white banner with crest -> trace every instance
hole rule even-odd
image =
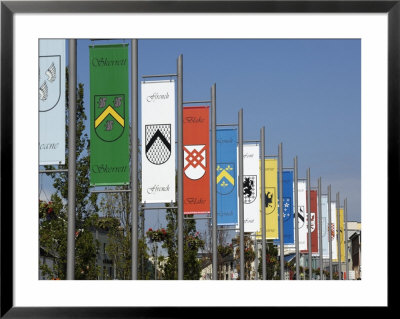
[[[307,231],[306,212],[306,201],[307,203],[306,195],[307,193],[306,188],[306,184],[307,184],[305,180],[299,180],[298,183],[298,220],[299,242],[299,250],[306,250],[308,249],[307,244],[307,237],[308,229]]]
[[[65,69],[65,53],[66,39],[39,39],[39,81],[38,85],[39,115],[39,165],[50,165],[65,164]]]
[[[142,202],[151,203],[168,203],[175,200],[175,175],[176,171],[175,158],[175,81],[143,81],[141,84],[141,108],[142,120],[141,124],[142,166]]]
[[[255,144],[243,144],[243,185],[244,207],[244,232],[257,232],[260,228],[260,201],[259,197],[260,193],[259,158],[259,143]]]
[[[336,259],[337,260],[338,259],[337,234],[336,235],[337,229],[337,217],[336,206],[336,202],[331,202],[331,233],[332,253],[332,260]]]

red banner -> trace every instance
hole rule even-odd
[[[311,211],[311,249],[312,253],[318,253],[318,248],[319,244],[318,237],[318,224],[317,203],[317,191],[315,190],[311,190],[310,193],[310,199],[311,203],[310,207]],[[308,225],[306,222],[307,236],[307,248],[308,246]],[[304,250],[301,250],[301,253],[308,253],[308,249]],[[308,206],[308,194],[306,191],[307,195],[307,203],[306,205]],[[307,218],[307,223],[308,221],[308,216]],[[306,211],[308,211],[308,207],[307,209]]]
[[[183,107],[183,136],[184,158],[183,191],[184,214],[205,214],[210,213],[210,163],[209,140],[209,106],[201,106],[199,107]]]

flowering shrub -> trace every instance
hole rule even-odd
[[[203,248],[205,243],[204,242],[199,236],[199,232],[196,232],[195,235],[190,235],[186,236],[185,241],[189,247],[194,249]]]
[[[244,251],[245,263],[254,261],[255,257],[255,253],[253,249],[250,247],[246,247]],[[236,253],[237,256],[240,256],[240,249],[238,246]]]
[[[338,280],[339,279],[339,275],[338,272],[334,272],[333,274],[333,278],[334,280]]]
[[[245,248],[244,254],[245,256],[245,260],[250,262],[254,261],[255,257],[255,253],[253,249],[250,247],[246,248]]]
[[[39,200],[39,218],[45,218],[48,220],[49,220],[55,217],[54,205],[53,204],[51,201],[47,202],[45,201]]]
[[[227,256],[232,255],[233,251],[233,249],[232,244],[226,246],[220,245],[218,247],[218,252],[223,258]]]
[[[146,232],[146,236],[153,242],[159,242],[164,241],[167,237],[167,233],[165,229],[163,228],[155,230],[152,230],[152,228],[148,228],[150,229]]]
[[[204,240],[201,239],[199,235],[200,235],[199,232],[197,232],[193,235],[195,236],[191,235],[186,236],[185,240],[189,248],[196,249],[205,247],[204,246]]]
[[[269,254],[267,254],[266,257],[267,263],[277,263],[277,259],[276,257]]]

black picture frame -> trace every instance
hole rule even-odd
[[[169,13],[221,13],[225,12],[266,13],[388,13],[388,155],[388,213],[394,206],[396,187],[399,177],[399,131],[397,123],[399,119],[400,85],[400,1],[364,0],[346,1],[309,0],[305,1],[227,1],[216,0],[212,1],[1,1],[1,125],[1,172],[0,249],[1,253],[0,284],[0,318],[121,318],[144,317],[179,317],[189,309],[175,307],[167,308],[101,307],[14,307],[13,298],[13,200],[13,160],[13,113],[9,111],[13,103],[13,21],[15,13],[120,13],[133,12],[144,13],[148,12]],[[212,315],[226,315],[224,308],[215,309]],[[388,253],[390,241],[388,236]]]

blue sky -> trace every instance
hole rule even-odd
[[[283,167],[293,167],[293,158],[298,155],[299,178],[306,178],[306,171],[310,167],[312,187],[317,187],[317,179],[321,176],[323,193],[327,193],[327,186],[331,184],[333,201],[336,197],[336,193],[340,191],[341,205],[346,197],[348,204],[348,220],[361,222],[361,41],[356,39],[318,40],[286,40],[273,39],[239,40],[214,40],[138,40],[139,84],[143,75],[176,73],[178,55],[183,54],[183,101],[210,99],[211,86],[216,82],[217,94],[217,124],[237,122],[239,109],[243,108],[244,131],[244,140],[259,140],[260,128],[265,125],[266,133],[266,155],[278,155],[278,144],[283,143]],[[119,43],[130,43],[130,39],[103,41],[78,40],[78,81],[85,84],[85,105],[89,113],[89,45],[94,44]],[[163,219],[155,212],[145,226],[153,227],[163,224]],[[87,127],[89,133],[89,121]]]

